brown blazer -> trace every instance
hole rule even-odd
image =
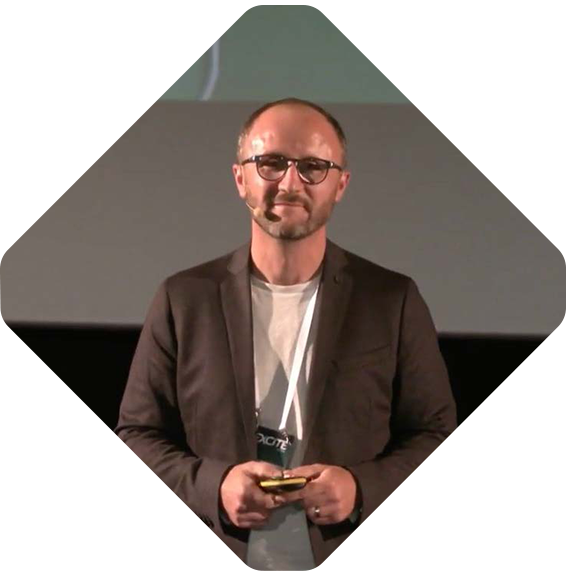
[[[412,279],[346,252],[328,240],[314,319],[318,326],[308,389],[304,464],[323,463],[347,467],[357,479],[363,502],[361,521],[368,517],[456,427],[455,408],[445,365],[439,351],[435,329],[427,307]],[[163,282],[151,304],[130,371],[116,433],[238,556],[245,560],[248,530],[228,527],[219,519],[219,487],[224,475],[231,465],[256,459],[253,346],[249,266],[249,243],[231,254],[176,274]],[[324,528],[308,523],[316,564],[320,564],[353,530],[353,524],[348,521]]]

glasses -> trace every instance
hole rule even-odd
[[[295,164],[298,174],[302,181],[308,184],[313,185],[319,184],[323,182],[327,176],[330,169],[335,169],[343,171],[343,167],[331,161],[315,158],[294,159],[279,155],[263,155],[253,156],[241,162],[242,165],[255,162],[257,171],[260,177],[268,181],[277,181],[283,178],[287,172],[291,164]]]

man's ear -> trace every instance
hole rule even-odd
[[[351,173],[348,171],[343,171],[340,176],[339,182],[335,199],[335,204],[341,201],[344,194],[349,184]]]
[[[244,174],[243,165],[235,163],[232,167],[232,170],[238,192],[240,198],[245,199],[246,196],[244,180]]]

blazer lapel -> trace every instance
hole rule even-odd
[[[220,287],[222,305],[225,318],[232,362],[240,407],[250,459],[255,459],[257,450],[255,433],[256,431],[254,366],[253,351],[253,331],[251,301],[249,269],[249,243],[235,251],[228,266],[229,272]]]
[[[313,322],[317,322],[317,328],[307,394],[306,421],[304,438],[305,444],[304,464],[317,455],[309,451],[309,442],[319,410],[325,384],[339,335],[348,305],[352,286],[352,278],[345,268],[347,261],[344,251],[328,240],[327,242],[319,294],[317,300]]]

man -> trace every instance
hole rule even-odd
[[[349,184],[344,133],[336,120],[316,104],[288,98],[265,106],[252,115],[241,132],[233,172],[238,192],[251,214],[251,242],[234,253],[172,276],[161,285],[150,308],[134,358],[121,409],[117,433],[235,553],[255,569],[309,569],[321,563],[455,428],[455,408],[431,316],[412,280],[342,250],[326,239],[326,224],[336,203],[341,200]],[[268,493],[259,482],[281,476],[306,478],[307,484],[297,491]]]

